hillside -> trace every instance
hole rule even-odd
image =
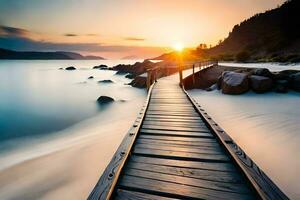
[[[300,11],[300,0],[289,0],[279,7],[256,15],[234,26],[232,30],[224,41],[214,47],[209,49],[203,48],[198,48],[185,53],[188,59],[194,59],[196,56],[198,60],[203,59],[208,59],[246,61],[263,61],[286,62],[300,62]],[[174,58],[174,52],[171,52],[158,57],[155,59],[164,60]]]
[[[47,60],[52,60],[56,59],[60,60],[64,59],[69,60],[87,60],[92,59],[103,60],[104,58],[96,56],[83,56],[80,54],[72,52],[65,52],[61,51],[53,52],[25,52],[27,51],[22,52],[9,50],[0,48],[0,59],[17,59],[32,60],[36,59]]]
[[[287,56],[291,59],[298,56],[300,52],[300,11],[300,0],[290,0],[279,7],[256,15],[244,21],[238,25],[234,26],[232,32],[230,32],[228,37],[221,43],[215,47],[207,50],[207,53],[211,55],[224,55],[228,57],[233,56],[244,57],[246,59],[248,54],[254,59],[278,59],[282,59]]]

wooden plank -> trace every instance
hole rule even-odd
[[[146,116],[147,117],[161,119],[179,120],[200,120],[202,119],[198,116],[191,116],[193,117],[189,116],[162,116],[150,114],[147,111]]]
[[[161,130],[176,131],[193,132],[204,132],[209,133],[211,132],[207,129],[209,128],[203,127],[204,128],[196,127],[198,128],[189,127],[171,126],[171,124],[167,125],[153,125],[143,124],[142,127],[144,129],[148,129]]]
[[[214,137],[200,137],[196,138],[194,137],[176,136],[172,136],[156,135],[152,135],[142,134],[140,135],[139,135],[138,139],[147,139],[156,140],[164,142],[170,141],[173,142],[179,142],[191,144],[195,144],[195,145],[199,143],[200,144],[204,143],[215,144],[219,144]]]
[[[152,119],[145,118],[143,122],[146,123],[161,124],[159,123],[164,124],[174,124],[182,126],[187,125],[192,125],[196,126],[196,125],[198,126],[207,127],[205,123],[203,123],[200,119],[192,120],[187,120],[171,119],[171,118],[159,121],[161,120],[156,118],[150,118]]]
[[[130,176],[140,177],[148,179],[152,179],[166,182],[170,182],[189,186],[198,187],[199,190],[204,189],[209,189],[219,191],[236,193],[245,194],[250,194],[251,192],[244,184],[238,183],[234,183],[215,181],[206,180],[197,178],[193,178],[180,175],[177,173],[170,174],[160,167],[160,169],[164,170],[160,172],[152,171],[151,169],[147,170],[149,168],[142,169],[132,168],[132,166],[126,166],[125,171],[124,169],[124,174]],[[144,166],[144,167],[148,167],[150,166],[145,165]]]
[[[194,187],[186,185],[163,181],[152,179],[143,178],[134,176],[128,176],[124,175],[121,179],[119,183],[119,187],[126,189],[128,188],[152,194],[161,195],[167,197],[185,199],[198,199],[217,200],[215,199],[222,200],[230,200],[234,199],[245,200],[254,200],[253,196],[246,194],[241,194],[228,192],[224,192],[213,190],[202,188],[204,189],[199,189],[199,187]]]
[[[184,119],[168,118],[164,118],[157,116],[159,117],[150,117],[146,116],[145,119],[147,121],[154,121],[169,122],[183,122],[190,123],[188,122],[193,123],[191,122],[196,123],[194,122],[198,123],[202,123],[204,124],[201,120],[200,118],[192,119]]]
[[[183,160],[199,161],[212,162],[229,162],[229,158],[223,154],[216,154],[198,153],[194,153],[184,152],[172,150],[165,150],[138,148],[135,147],[133,153],[137,155],[140,155],[145,156],[165,158]]]
[[[174,198],[169,198],[156,195],[149,194],[140,192],[130,191],[129,190],[117,189],[116,194],[115,192],[114,199],[117,200],[177,200]]]
[[[207,129],[207,128],[204,124],[196,122],[175,122],[169,121],[171,122],[161,121],[156,121],[148,120],[144,120],[143,123],[145,125],[155,125],[162,126],[179,127],[183,127],[194,128]]]
[[[214,138],[214,136],[207,132],[193,132],[175,131],[161,130],[145,129],[141,129],[140,132],[142,134],[158,135],[173,136],[193,137],[203,137]]]
[[[223,152],[220,147],[214,146],[216,147],[201,146],[195,147],[191,146],[185,147],[187,146],[181,146],[169,144],[165,145],[160,144],[156,144],[152,143],[153,144],[145,143],[135,143],[134,149],[135,148],[153,149],[158,150],[174,151],[192,153],[211,154],[222,154],[223,156],[224,152]]]
[[[133,162],[144,163],[149,164],[162,166],[179,167],[191,169],[198,169],[214,171],[231,172],[236,172],[236,170],[235,166],[231,163],[217,163],[211,162],[191,161],[184,160],[168,159],[162,158],[146,157],[133,155],[129,158],[129,162]]]
[[[237,186],[249,191],[249,189],[243,185],[241,185],[245,183],[243,177],[237,172],[219,171],[215,171],[203,169],[196,169],[183,167],[173,166],[168,166],[153,164],[142,163],[136,162],[129,162],[126,166],[126,168],[136,169],[141,170],[159,173],[171,175],[173,175],[185,177],[196,179],[211,181],[211,182],[230,183],[236,184]]]
[[[221,146],[219,144],[215,142],[216,143],[204,142],[191,142],[181,141],[167,140],[149,139],[138,138],[136,141],[136,144],[142,143],[145,144],[153,144],[168,145],[182,147],[200,148],[203,147],[217,147]]]

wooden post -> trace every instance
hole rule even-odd
[[[180,64],[179,69],[179,77],[180,85],[182,88],[183,84],[183,74],[182,67]]]
[[[192,77],[193,85],[195,85],[195,65],[193,63],[193,73]]]
[[[151,77],[152,73],[151,70],[147,70],[147,84],[146,82],[147,86],[147,90],[149,90],[152,83],[151,82]]]

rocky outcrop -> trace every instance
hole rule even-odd
[[[66,67],[65,70],[75,70],[77,69],[73,66],[68,66],[70,67]]]
[[[273,82],[271,78],[263,76],[252,75],[248,78],[250,79],[251,88],[254,92],[258,93],[262,93],[267,92],[271,90],[273,86]]]
[[[300,72],[290,75],[290,85],[291,89],[295,90],[299,92],[300,92]]]
[[[115,74],[125,74],[129,73],[135,75],[139,75],[144,73],[148,70],[147,69],[151,68],[155,66],[155,63],[152,62],[148,60],[146,60],[142,62],[136,62],[135,64],[131,65],[127,65],[121,64],[114,67],[112,68],[117,71],[119,71]]]
[[[99,83],[115,83],[111,80],[101,80],[99,81],[97,82]]]
[[[109,67],[106,65],[100,64],[102,65],[94,66],[93,69],[107,69]]]
[[[98,104],[103,105],[114,102],[114,99],[110,97],[106,96],[100,96],[97,100]]]
[[[247,75],[243,73],[229,72],[227,71],[222,74],[222,86],[221,86],[223,94],[241,94],[247,92],[249,89],[249,83]]]

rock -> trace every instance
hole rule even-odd
[[[134,79],[135,77],[135,75],[133,74],[128,74],[124,77],[130,79]]]
[[[262,76],[272,78],[274,77],[274,73],[273,75],[269,70],[270,69],[264,68],[258,68],[253,71],[253,75]]]
[[[206,88],[206,91],[212,91],[217,89],[218,87],[218,85],[216,84],[214,84],[208,88]]]
[[[271,90],[273,85],[273,82],[271,78],[262,76],[252,75],[250,77],[250,82],[252,90],[257,93],[263,93]]]
[[[247,75],[242,73],[231,72],[225,71],[222,75],[222,92],[225,94],[241,94],[247,92],[249,89],[249,83]]]
[[[113,81],[111,80],[102,80],[98,81],[98,83],[113,83]]]
[[[73,66],[69,66],[71,67],[66,67],[65,70],[75,70],[77,69]]]
[[[61,68],[60,66],[59,70],[63,70],[62,66]]]
[[[288,88],[289,82],[286,80],[278,80],[277,82],[276,80],[275,91],[278,93],[286,93],[288,92]]]
[[[107,69],[109,67],[106,65],[100,64],[102,65],[94,66],[93,69]]]
[[[87,78],[89,79],[93,79],[95,77],[91,76],[89,77]]]
[[[141,88],[146,88],[147,86],[147,77],[142,76],[138,76],[133,79],[135,80],[133,80],[128,84],[134,87]]]
[[[97,102],[101,105],[111,103],[115,100],[114,99],[110,97],[106,96],[100,96],[97,100]]]
[[[128,73],[124,71],[123,71],[118,71],[117,70],[116,75],[124,75]]]
[[[300,72],[290,75],[290,85],[291,89],[295,90],[296,91],[300,92]]]

